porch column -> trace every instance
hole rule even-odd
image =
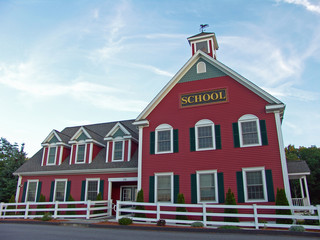
[[[300,186],[301,196],[304,200],[305,197],[304,192],[304,188],[303,190],[304,186],[303,187],[304,184],[302,182],[303,177],[300,177],[299,180]]]
[[[112,180],[111,182],[109,178],[108,180],[108,200],[112,199],[111,198],[112,190]]]
[[[307,180],[306,176],[303,177],[304,181],[306,195],[308,206],[310,206],[310,202],[309,193],[308,189]]]
[[[19,174],[19,177],[17,183],[16,191],[15,202],[18,203],[19,199],[20,191],[20,187],[22,180],[22,178]]]

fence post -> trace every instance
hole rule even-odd
[[[6,217],[2,217],[3,207],[4,203],[2,201],[0,204],[0,218],[4,218]],[[5,215],[5,214],[4,213],[4,215]]]
[[[112,216],[112,199],[108,200],[108,210],[107,213],[108,211],[108,216]]]
[[[53,218],[56,219],[58,215],[58,213],[59,201],[56,201],[54,207],[54,213]]]
[[[203,222],[205,228],[207,226],[207,222],[206,209],[206,204],[204,203],[202,204],[203,208]]]
[[[90,212],[91,204],[91,200],[88,200],[87,202],[87,206],[86,219],[90,219]]]
[[[317,211],[319,222],[320,225],[320,205],[315,206],[317,207]]]
[[[257,209],[257,205],[255,204],[253,204],[254,219],[255,224],[255,228],[258,229],[259,229],[258,214]]]
[[[160,220],[160,204],[161,203],[157,202],[157,216],[156,214],[157,221]]]
[[[118,222],[119,219],[120,205],[119,201],[117,201],[116,204],[116,219]]]
[[[29,202],[26,203],[25,214],[24,219],[27,219],[28,218],[29,206]]]

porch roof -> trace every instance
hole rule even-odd
[[[307,161],[300,161],[296,160],[298,161],[287,161],[288,173],[289,176],[298,175],[310,175],[310,170],[306,162]]]

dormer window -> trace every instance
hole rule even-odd
[[[47,165],[54,165],[56,162],[56,153],[57,147],[49,147],[49,153],[47,163]]]
[[[115,141],[113,144],[113,161],[123,161],[124,149],[124,141],[120,140],[122,141]]]
[[[81,144],[77,145],[77,152],[76,159],[76,163],[84,163],[85,161],[85,150],[86,146],[84,144],[80,145]]]

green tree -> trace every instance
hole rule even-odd
[[[320,203],[320,184],[318,183],[320,178],[320,149],[315,146],[308,147],[303,147],[295,148],[294,145],[289,145],[285,149],[287,160],[291,161],[300,160],[305,160],[309,167],[311,172],[311,174],[307,176],[308,186],[310,198],[311,203],[315,205]],[[299,189],[299,186],[295,186],[298,187]]]
[[[24,151],[24,144],[21,144],[20,149],[17,143],[12,144],[4,138],[1,138],[0,141],[0,202],[8,202],[13,194],[15,194],[17,185],[17,176],[13,176],[13,173],[27,160],[26,155]]]
[[[236,205],[236,200],[234,194],[229,187],[227,194],[226,192],[226,199],[225,204],[228,205]],[[232,208],[226,208],[224,211],[224,213],[234,214],[238,214],[238,209]],[[239,222],[239,221],[238,217],[224,217],[224,221],[227,222]]]
[[[277,192],[275,205],[278,206],[289,206],[289,205],[284,189],[277,189]],[[289,209],[277,209],[276,212],[276,214],[281,215],[291,215],[291,210]],[[281,224],[290,224],[294,221],[291,219],[276,219],[276,223]]]
[[[177,204],[185,204],[185,199],[183,194],[181,193],[179,193],[177,197]],[[176,215],[176,219],[181,220],[188,220],[188,217],[185,215]],[[187,212],[187,209],[184,207],[177,207],[176,210],[176,212]]]
[[[137,197],[137,202],[144,202],[144,194],[142,189],[138,192]],[[144,218],[146,217],[145,213],[135,213],[135,215],[133,216],[137,217]],[[137,205],[135,209],[138,210],[145,210],[145,207],[142,205]]]

